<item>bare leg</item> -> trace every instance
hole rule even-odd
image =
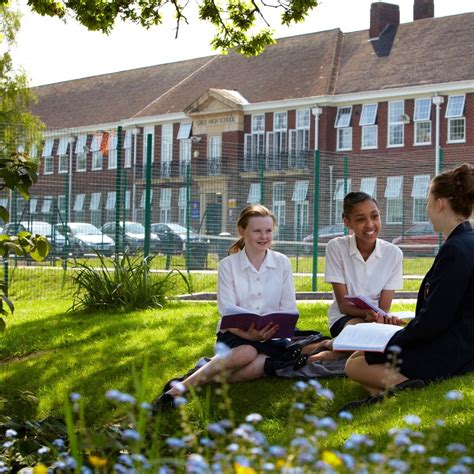
[[[370,395],[374,395],[384,391],[384,390],[407,380],[409,379],[392,368],[387,367],[383,364],[377,364],[371,365],[367,364],[363,352],[358,351],[350,356],[346,363],[345,370],[347,376],[351,379],[359,383],[364,386]]]
[[[258,354],[257,350],[253,347],[249,345],[244,345],[232,349],[228,355],[224,358],[216,356],[212,358],[209,362],[195,372],[182,382],[185,387],[192,386],[194,387],[205,384],[215,379],[217,375],[225,371],[230,373],[237,372],[249,364],[257,358]],[[167,393],[174,396],[179,394],[180,392],[177,388],[173,387]]]
[[[263,369],[265,360],[268,356],[264,354],[259,354],[254,360],[239,370],[232,373],[228,376],[228,382],[232,383],[252,380],[263,377],[264,373]]]

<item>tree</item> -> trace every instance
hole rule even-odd
[[[198,4],[199,18],[212,24],[216,28],[216,33],[211,43],[214,48],[226,52],[234,47],[238,52],[249,57],[261,53],[267,45],[274,43],[273,33],[264,13],[272,9],[281,9],[281,23],[287,26],[304,20],[311,10],[317,6],[319,0],[199,0]],[[162,24],[164,17],[164,9],[172,7],[176,21],[176,37],[182,22],[188,24],[189,6],[187,0],[68,0],[61,1],[49,0],[28,0],[28,4],[33,11],[42,15],[55,16],[64,19],[72,15],[90,30],[108,33],[112,30],[116,19],[130,20],[147,28]],[[265,25],[259,28],[258,23]]]
[[[15,39],[20,23],[19,14],[6,3],[0,3],[0,46],[4,52],[0,56],[0,193],[10,190],[18,192],[28,201],[30,188],[37,180],[37,172],[38,164],[35,160],[29,159],[27,153],[23,150],[28,150],[41,139],[41,132],[44,127],[39,119],[27,111],[35,96],[28,87],[28,80],[23,72],[14,68],[10,52],[11,46],[15,43]],[[34,259],[39,261],[44,259],[49,253],[49,244],[45,237],[34,235],[28,232],[21,232],[16,236],[0,235],[0,256],[5,259],[11,251],[20,256],[30,255]],[[5,295],[5,286],[0,283],[0,314],[7,314],[3,303],[5,302],[13,313],[13,306]],[[0,205],[0,219],[4,222],[9,221],[9,214],[7,209]],[[0,331],[4,329],[5,323],[0,316]]]

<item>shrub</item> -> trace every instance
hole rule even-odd
[[[76,311],[85,310],[89,312],[110,309],[126,312],[137,309],[160,308],[164,306],[169,298],[175,285],[173,279],[180,276],[184,281],[189,291],[191,291],[189,282],[185,275],[178,270],[172,270],[166,273],[150,272],[150,267],[153,257],[144,258],[140,254],[131,255],[126,253],[119,258],[113,259],[98,255],[100,262],[99,266],[92,266],[86,263],[77,263],[78,270],[72,276],[73,281],[77,287],[73,296],[73,304],[69,311]]]

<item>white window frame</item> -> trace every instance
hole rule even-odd
[[[69,138],[67,137],[60,137],[57,151],[58,159],[58,174],[64,174],[68,173],[69,169],[68,163],[69,163],[67,151],[68,150]]]
[[[63,217],[64,218],[66,214],[66,195],[62,194],[64,195],[58,195],[57,198],[57,208],[59,215]]]
[[[378,125],[366,125],[361,128],[361,149],[378,149]]]
[[[376,124],[376,120],[378,109],[378,104],[377,103],[373,104],[363,104],[361,113],[359,121],[359,126],[368,126]]]
[[[85,198],[86,194],[82,193],[78,194],[76,194],[74,203],[73,210],[75,212],[79,212],[84,210],[84,206]]]
[[[388,116],[387,139],[387,148],[398,148],[404,146],[404,122],[402,121],[402,117],[404,114],[404,101],[403,100],[399,101],[393,101],[388,103]],[[401,141],[396,143],[394,139],[395,138],[394,131],[399,129],[400,133]],[[399,114],[393,111],[394,108],[400,106],[401,103],[401,110]]]
[[[431,113],[431,108],[432,102],[431,98],[422,98],[418,99],[415,99],[415,105],[413,121],[414,121],[414,146],[426,145],[430,145],[432,140]]]
[[[307,200],[308,189],[309,187],[309,181],[307,180],[299,180],[295,182],[295,183],[292,196],[292,201],[295,202],[303,202]]]
[[[37,210],[38,198],[34,197],[33,197],[29,199],[29,213],[32,214],[36,214]]]
[[[138,206],[142,209],[145,209],[146,205],[146,189],[143,189],[140,201],[140,206]],[[150,189],[150,207],[152,207],[153,199],[153,189]],[[168,188],[166,189],[170,189],[172,188]]]
[[[103,156],[100,150],[101,140],[101,135],[95,134],[93,137],[91,144],[92,160],[92,168],[91,166],[92,171],[102,170],[103,162]]]
[[[253,114],[251,117],[251,124],[252,134],[255,133],[264,133],[265,131],[265,114]]]
[[[191,139],[190,138],[191,136],[192,122],[187,122],[189,123],[180,123],[180,124],[177,136],[177,140]]]
[[[187,205],[186,192],[187,188],[185,186],[179,188],[178,203],[178,223],[184,226],[186,226],[186,217]]]
[[[191,163],[192,153],[192,143],[191,139],[179,139],[179,162],[180,176],[184,177],[186,176],[187,164]]]
[[[413,202],[413,223],[423,223],[428,222],[428,217],[426,211],[426,205],[428,197],[428,192],[430,179],[430,175],[415,175],[413,179],[413,185],[411,195]],[[420,211],[422,215],[422,218],[420,218]]]
[[[247,199],[247,203],[250,204],[257,204],[261,203],[261,187],[260,183],[251,183],[249,187],[249,191]]]
[[[465,117],[460,117],[458,118],[448,118],[448,134],[447,143],[466,143],[466,121]],[[463,135],[458,138],[454,138],[460,133]],[[459,127],[459,132],[456,129],[456,127]]]
[[[337,128],[345,128],[350,127],[351,120],[352,114],[352,106],[345,106],[343,107],[338,107],[337,109],[337,113],[334,127]]]
[[[460,118],[464,116],[465,102],[466,95],[448,95],[448,101],[445,113],[445,118],[449,119],[450,118]]]
[[[160,222],[166,223],[170,222],[171,214],[172,189],[173,188],[161,188],[160,193]]]
[[[347,127],[343,128],[337,128],[337,151],[344,151],[351,150],[352,148],[352,135],[353,137],[352,130],[353,132],[352,127]]]
[[[363,177],[361,178],[360,187],[360,191],[370,195],[372,198],[376,199],[377,183],[377,177]]]
[[[44,143],[42,152],[43,166],[43,174],[46,175],[53,174],[54,170],[54,162],[53,151],[55,138],[47,138]]]
[[[154,155],[155,133],[155,125],[144,127],[143,132],[143,152],[142,159],[143,167],[146,167],[147,153],[147,138],[150,133],[152,135],[151,146],[151,163],[154,163]],[[163,146],[164,144],[163,139],[166,143],[165,149],[169,145],[169,154],[167,150],[167,157],[169,156],[170,163],[172,159],[173,137],[173,124],[162,124],[162,140],[161,149],[162,153],[161,158],[163,162]],[[166,137],[163,135],[166,129]]]
[[[105,209],[107,210],[111,210],[115,209],[116,199],[116,191],[110,191],[108,192],[107,193],[107,197]]]
[[[101,195],[103,193],[97,192],[93,192],[95,193],[91,193],[90,205],[89,208],[91,211],[95,211],[100,209]]]
[[[108,169],[117,169],[117,151],[118,137],[116,133],[110,133],[109,136],[108,160]]]
[[[388,176],[384,196],[386,200],[386,224],[401,224],[403,221],[403,176]],[[398,219],[393,219],[392,216],[398,216]]]
[[[86,134],[78,135],[75,146],[76,162],[76,172],[83,172],[87,171],[87,149],[86,145],[88,136]]]
[[[124,146],[124,168],[131,168],[132,162],[132,130],[129,129],[125,131]]]
[[[275,237],[277,237],[281,228],[286,225],[286,201],[285,197],[286,193],[286,182],[274,182],[272,189],[272,207],[273,213],[276,219],[277,225]]]
[[[343,200],[346,194],[351,191],[352,183],[352,179],[348,177],[347,182],[346,190],[344,190],[344,185],[345,179],[336,179],[333,197],[332,197],[334,204],[334,222],[335,224],[344,222],[342,216],[343,210]]]
[[[52,196],[44,196],[43,201],[42,207],[41,209],[41,213],[46,214],[52,213],[51,212],[51,210],[53,198]]]

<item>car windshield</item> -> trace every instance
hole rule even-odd
[[[425,224],[421,225],[417,225],[407,230],[406,235],[426,235],[433,234],[434,230],[431,224]]]
[[[97,235],[101,234],[99,230],[94,226],[91,224],[83,223],[85,224],[80,224],[76,226],[70,226],[71,233],[74,235],[82,234],[83,235]]]
[[[139,234],[144,234],[145,230],[144,226],[141,223],[127,222],[125,224],[125,232]]]
[[[187,229],[179,224],[169,223],[167,225],[174,233],[179,234],[185,234],[187,233]],[[190,234],[192,235],[196,235],[196,232],[192,229],[190,227]]]
[[[25,227],[25,229],[34,234],[49,235],[53,234],[52,233],[52,225],[47,222],[24,222],[20,223]]]

